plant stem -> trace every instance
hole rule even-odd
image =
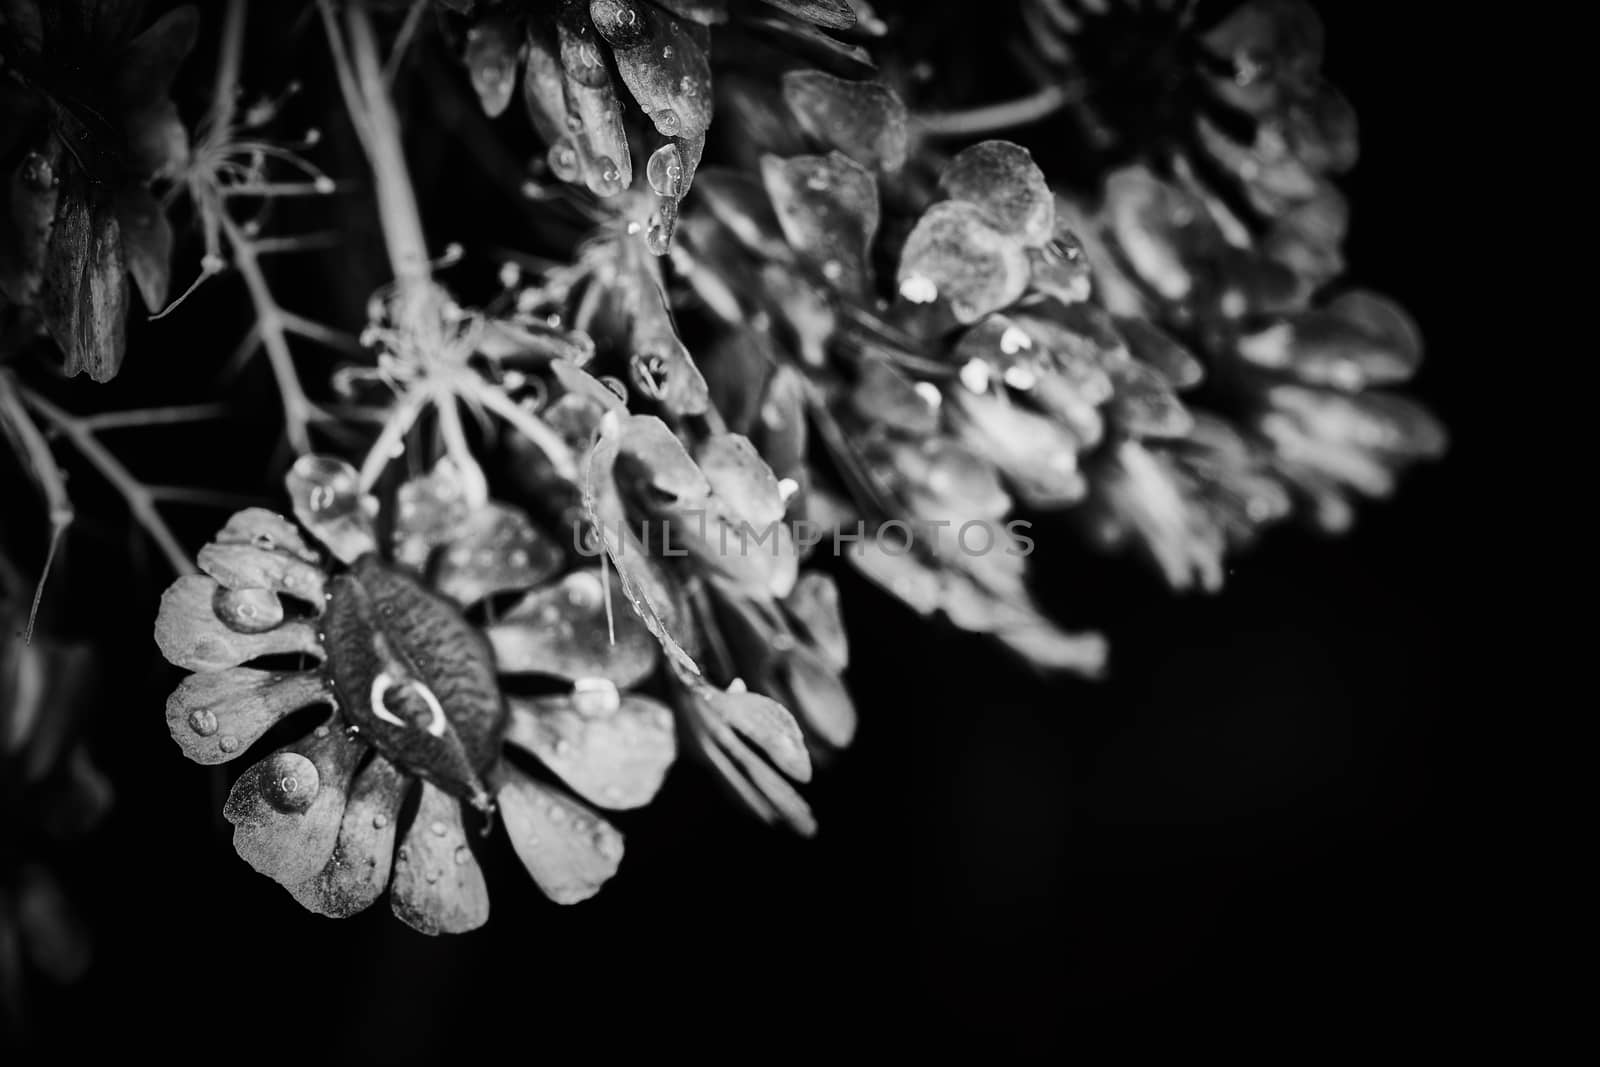
[[[16,387],[25,404],[70,441],[74,447],[123,497],[131,514],[158,546],[178,575],[197,573],[188,555],[161,517],[151,492],[117,460],[77,418],[18,383]]]
[[[345,18],[350,51],[349,55],[367,132],[365,145],[374,176],[380,219],[395,277],[402,290],[419,290],[428,284],[432,272],[419,210],[406,163],[400,123],[389,96],[376,36],[363,1],[356,0],[346,5]]]
[[[300,455],[311,451],[309,424],[314,416],[314,410],[300,382],[288,342],[284,316],[270,290],[253,245],[240,228],[224,211],[218,213],[233,254],[233,262],[245,281],[255,308],[257,320],[255,332],[266,352],[278,386],[285,414],[285,433],[292,448]]]
[[[62,476],[47,442],[29,417],[20,399],[20,386],[7,370],[0,369],[0,428],[9,429],[19,442],[45,496],[49,514],[50,531],[46,557],[34,590],[29,614],[23,636],[25,644],[30,643],[44,591],[60,542],[76,516]]]
[[[1079,97],[1080,91],[1076,85],[1050,84],[1029,95],[1010,101],[963,110],[918,116],[918,126],[924,134],[941,137],[973,137],[1005,130],[1039,121],[1063,109]]]
[[[232,123],[236,109],[239,79],[242,63],[242,47],[247,18],[248,0],[227,0],[227,9],[225,14],[211,106],[205,127],[207,132],[227,129]]]

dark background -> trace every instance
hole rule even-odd
[[[1405,20],[1392,4],[1324,4],[1332,75],[1362,116],[1363,160],[1351,178],[1353,279],[1395,295],[1425,326],[1431,357],[1414,387],[1453,430],[1449,459],[1412,475],[1395,501],[1365,508],[1356,531],[1340,541],[1283,529],[1238,562],[1221,597],[1174,597],[1134,561],[1057,564],[1062,614],[1112,637],[1113,677],[1103,684],[1035,679],[984,641],[929,630],[861,581],[843,573],[862,726],[856,746],[810,788],[823,832],[806,843],[747,819],[690,760],[674,771],[658,803],[624,823],[630,848],[621,873],[596,900],[571,910],[544,903],[505,847],[483,850],[495,917],[470,936],[432,941],[401,927],[383,904],[339,924],[309,915],[233,855],[216,778],[177,757],[158,711],[177,675],[151,669],[145,647],[114,653],[108,699],[90,740],[120,802],[80,856],[75,886],[96,933],[96,963],[84,985],[45,997],[36,1018],[53,1054],[162,1040],[176,1050],[253,1051],[276,1058],[410,1061],[500,1047],[519,1057],[678,1049],[758,1061],[776,1052],[976,1053],[998,1061],[1072,1053],[1090,1040],[1269,1043],[1284,1051],[1384,1036],[1430,1044],[1465,1012],[1488,948],[1482,880],[1495,780],[1469,754],[1490,672],[1489,587],[1504,550],[1486,492],[1497,423],[1486,367],[1498,354],[1485,287],[1484,225],[1470,206],[1490,180],[1474,115],[1495,86],[1476,76],[1479,50],[1453,18]],[[141,437],[153,466],[182,461],[261,471],[270,458],[245,428],[200,456],[181,434]],[[74,582],[100,582],[108,612],[151,617],[162,578],[99,573],[81,557]],[[191,353],[173,342],[173,365],[215,365],[221,352]],[[201,514],[183,534],[198,544],[215,519]]]

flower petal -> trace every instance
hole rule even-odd
[[[286,484],[297,518],[340,561],[350,563],[360,556],[378,550],[371,517],[361,493],[358,473],[349,464],[335,458],[312,454],[299,457],[286,477]]]
[[[319,559],[315,551],[307,544],[293,524],[278,514],[262,508],[249,508],[233,514],[223,528],[213,537],[213,543],[221,545],[251,545],[261,549],[286,551],[309,563],[317,564]]]
[[[560,569],[565,558],[561,548],[552,538],[538,530],[521,511],[492,503],[474,512],[458,531],[456,540],[438,561],[432,578],[436,589],[465,606],[502,592],[533,588],[548,579]]]
[[[563,71],[565,96],[570,111],[580,123],[586,183],[590,190],[600,196],[613,196],[631,186],[633,176],[630,150],[623,122],[621,105],[613,88],[611,72],[596,36],[591,33],[586,14],[574,5],[568,5],[557,22],[558,40]]]
[[[322,657],[323,651],[316,630],[304,621],[291,621],[264,633],[240,633],[225,624],[214,607],[221,587],[211,578],[195,575],[179,577],[164,593],[155,626],[155,639],[164,656],[173,664],[194,671],[211,671],[234,667],[260,657],[286,653],[304,653]]]
[[[170,284],[170,264],[173,242],[172,228],[160,205],[150,193],[141,187],[119,193],[118,210],[123,253],[129,272],[147,309],[155,313],[166,306]]]
[[[424,781],[420,806],[404,841],[396,854],[390,904],[395,915],[414,929],[429,935],[466,932],[484,925],[489,916],[489,898],[484,876],[466,841],[459,801]]]
[[[783,605],[792,620],[799,623],[808,642],[837,670],[844,670],[849,664],[849,646],[841,609],[837,584],[831,576],[819,571],[808,571],[799,578],[794,589]]]
[[[258,548],[253,545],[212,543],[202,547],[197,558],[199,568],[229,590],[264,589],[293,596],[312,605],[321,606],[326,594],[324,575],[321,569],[286,551]]]
[[[1054,198],[1044,175],[1025,148],[1007,141],[991,140],[974,145],[960,152],[941,174],[940,185],[953,199],[976,205],[999,231],[1019,237],[1030,247],[1043,247],[1051,241],[1055,228]]]
[[[623,836],[587,806],[537,782],[516,769],[507,767],[504,782],[498,793],[499,807],[513,847],[542,891],[557,904],[574,904],[591,897],[616,873],[624,852]]]
[[[400,811],[411,780],[378,753],[354,779],[333,851],[323,869],[305,881],[287,887],[298,903],[316,914],[339,918],[355,915],[375,902],[389,883]]]
[[[46,327],[66,358],[64,372],[69,376],[87,372],[95,381],[108,381],[119,372],[125,353],[125,318],[129,294],[119,221],[107,197],[92,197],[82,189],[64,186],[50,239],[39,309]]]
[[[241,667],[196,674],[185,678],[167,700],[166,713],[169,730],[188,758],[206,766],[233,760],[288,714],[319,702],[332,702],[323,679],[315,673],[274,672]]]
[[[782,689],[781,698],[785,706],[791,709],[801,724],[828,745],[842,749],[851,744],[857,728],[857,713],[849,691],[834,666],[810,648],[799,647],[780,657],[776,663],[777,683]]]
[[[289,887],[307,880],[324,867],[335,847],[347,801],[349,785],[364,746],[348,739],[343,731],[322,726],[313,737],[278,752],[250,768],[235,782],[222,813],[234,827],[234,846],[239,855],[256,870]]]
[[[761,159],[762,177],[782,229],[792,246],[840,292],[863,294],[870,283],[870,245],[880,223],[880,206],[876,180],[872,172],[842,152],[784,158],[768,155]]]
[[[785,778],[770,767],[739,738],[723,730],[710,729],[700,724],[690,732],[697,748],[727,784],[753,812],[767,822],[784,822],[804,837],[814,836],[817,829],[817,822],[804,798]]]
[[[891,173],[903,167],[907,153],[907,109],[896,92],[879,82],[848,80],[815,70],[794,70],[783,75],[783,98],[799,123],[812,138],[851,157],[859,163]]]
[[[487,115],[497,117],[507,109],[516,86],[519,42],[515,22],[509,15],[489,14],[478,19],[467,31],[463,58],[471,82]]]
[[[621,810],[642,807],[656,795],[677,752],[673,715],[668,707],[650,698],[629,694],[618,699],[611,689],[611,701],[588,700],[581,694],[510,700],[512,714],[507,740],[535,755],[581,797],[606,809]]]
[[[622,689],[638,683],[655,669],[658,651],[650,633],[632,612],[613,608],[609,630],[606,609],[607,591],[595,569],[575,570],[560,582],[530,593],[487,630],[501,673],[546,675],[571,680],[592,677],[605,678]]]
[[[787,708],[768,697],[737,688],[723,689],[702,685],[697,687],[696,699],[707,712],[718,721],[726,724],[753,744],[787,775],[801,782],[809,782],[812,772],[810,760],[799,725]]]
[[[770,6],[776,7],[800,19],[831,29],[851,29],[857,24],[857,15],[848,0],[762,0]]]
[[[930,303],[942,297],[959,323],[969,324],[1016,301],[1026,290],[1030,276],[1030,265],[1023,239],[994,229],[983,210],[965,201],[953,200],[934,204],[920,219],[905,243],[896,281],[902,298],[913,303]]]

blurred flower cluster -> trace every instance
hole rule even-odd
[[[1031,554],[1126,546],[1144,554],[1174,588],[1220,588],[1232,552],[1297,514],[1333,532],[1351,524],[1354,497],[1388,495],[1404,467],[1444,451],[1442,427],[1402,391],[1423,354],[1418,328],[1392,299],[1343,282],[1348,207],[1336,183],[1357,151],[1352,109],[1321,77],[1321,23],[1299,1],[1021,0],[971,41],[919,31],[920,5],[835,0],[314,0],[288,30],[248,0],[194,6],[0,2],[0,174],[0,427],[30,506],[7,506],[0,532],[8,642],[0,668],[8,806],[95,775],[68,738],[89,701],[62,685],[81,650],[32,631],[82,507],[65,470],[80,463],[114,492],[178,576],[151,611],[157,649],[184,672],[166,703],[170,735],[196,764],[241,763],[223,809],[238,855],[316,914],[347,917],[386,895],[400,920],[430,935],[481,927],[492,895],[477,859],[499,825],[540,890],[559,904],[586,900],[620,869],[627,812],[651,803],[682,750],[759,817],[809,836],[818,824],[802,788],[857,732],[839,561],[931,621],[993,638],[1031,669],[1100,674],[1107,643],[1052,616],[1028,568]],[[129,343],[130,287],[168,322],[198,313],[235,276],[248,297],[217,337],[213,392],[157,391],[153,407],[107,407],[64,379],[161,358]],[[240,413],[283,419],[270,473],[211,491],[146,483],[108,433]],[[0,907],[0,978],[22,965],[70,977],[73,926],[53,881],[8,829]],[[1015,100],[955,99],[937,75],[984,46],[1005,57]],[[167,525],[169,502],[227,507],[218,532],[198,547]],[[467,171],[492,235],[454,242]],[[269,404],[226,388],[258,351],[267,358]],[[169,307],[171,271],[199,251],[199,278]],[[288,34],[270,74],[252,56]]]

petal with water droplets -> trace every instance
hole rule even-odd
[[[1030,276],[1029,260],[1022,239],[994,229],[983,210],[965,201],[953,200],[934,204],[918,221],[903,249],[896,281],[903,298],[919,304],[943,298],[958,321],[967,325],[1018,300],[1026,290]]]
[[[507,766],[498,796],[500,811],[514,849],[542,891],[557,904],[574,904],[590,898],[617,872],[624,850],[622,835],[587,806],[537,782],[515,769]]]
[[[620,810],[642,807],[654,797],[676,755],[676,734],[671,710],[650,698],[629,694],[612,707],[590,708],[572,695],[511,700],[512,715],[507,740],[530,752],[584,799],[605,808]]]
[[[799,577],[794,589],[784,602],[784,608],[792,620],[798,623],[806,638],[836,670],[844,670],[849,664],[849,646],[841,609],[837,584],[831,576],[819,571],[809,571]]]
[[[960,152],[941,174],[940,184],[951,197],[978,206],[992,225],[1003,233],[1017,236],[1030,247],[1042,247],[1052,240],[1055,228],[1054,197],[1044,176],[1027,150],[1011,142],[992,140],[974,145]]]
[[[800,19],[832,29],[851,29],[857,24],[857,15],[848,0],[762,0],[770,6],[776,7]]]
[[[457,532],[455,540],[437,562],[433,576],[435,588],[465,606],[496,594],[535,587],[555,574],[566,560],[559,544],[536,528],[521,511],[501,505],[491,504],[474,512]]]
[[[233,667],[257,658],[286,653],[304,653],[322,658],[323,649],[315,629],[304,621],[291,621],[263,633],[243,633],[226,625],[218,615],[214,606],[220,586],[210,578],[194,574],[178,578],[163,595],[155,626],[155,641],[169,662],[193,671],[210,671]]]
[[[596,569],[582,569],[569,575],[560,582],[532,592],[486,629],[501,673],[544,675],[573,681],[584,678],[604,678],[623,688],[639,683],[653,672],[658,661],[656,646],[644,625],[621,603],[613,602],[612,619],[615,641],[608,629],[606,599],[609,594]]]
[[[332,854],[323,868],[309,879],[288,887],[294,898],[311,912],[341,919],[359,913],[375,902],[389,883],[401,806],[412,781],[381,755],[376,755],[355,777]]]
[[[286,477],[286,484],[297,519],[339,560],[349,564],[359,557],[378,550],[371,518],[360,491],[358,474],[349,464],[335,458],[313,454],[299,457]]]
[[[319,674],[278,672],[239,667],[187,676],[166,701],[166,717],[170,733],[189,759],[204,765],[219,764],[236,758],[286,715],[320,702],[332,702],[325,684]]]
[[[335,846],[345,809],[350,782],[363,747],[347,738],[343,731],[334,729],[277,753],[251,767],[234,783],[222,814],[234,827],[234,846],[239,855],[257,871],[287,886],[297,885],[322,870]]]
[[[757,747],[786,775],[802,783],[811,780],[811,765],[799,726],[790,712],[775,700],[752,692],[700,686],[696,695],[709,714],[730,727]]]
[[[483,925],[489,916],[489,898],[484,876],[466,841],[459,801],[424,781],[420,805],[402,845],[396,851],[390,904],[395,915],[414,929],[426,935],[467,932]]]
[[[325,579],[320,568],[287,551],[261,548],[253,544],[225,544],[211,543],[200,549],[197,560],[200,569],[213,578],[223,587],[232,590],[268,590],[289,595],[319,608],[325,598]]]
[[[315,551],[309,547],[293,524],[278,514],[261,508],[248,508],[232,515],[225,526],[213,538],[214,543],[221,545],[252,545],[258,548],[285,551],[309,563],[317,564],[319,559]]]

